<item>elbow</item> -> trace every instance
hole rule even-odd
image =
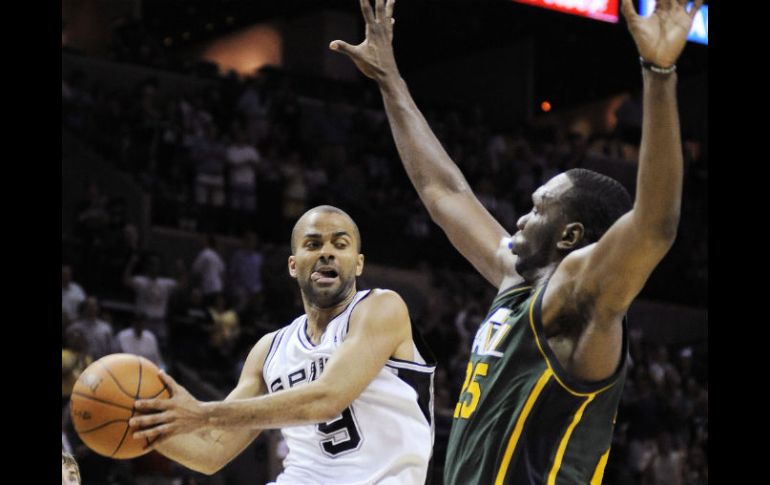
[[[346,406],[345,404],[336,399],[329,399],[328,401],[324,401],[319,404],[316,414],[317,420],[319,422],[325,422],[330,421],[340,416]]]
[[[225,466],[226,462],[215,462],[212,461],[204,463],[199,462],[193,463],[185,464],[186,467],[194,471],[208,476],[212,476],[221,470]]]
[[[212,476],[223,468],[223,466],[213,466],[211,467],[203,467],[193,471],[196,471],[203,474],[208,476]]]
[[[680,218],[680,215],[678,211],[665,215],[659,215],[647,214],[641,211],[637,213],[635,225],[639,230],[639,235],[656,246],[664,247],[668,249],[672,246],[677,237]]]
[[[668,250],[674,243],[678,234],[679,218],[678,214],[660,224],[656,233],[656,238],[661,245],[665,245]]]

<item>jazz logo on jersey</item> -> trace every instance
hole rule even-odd
[[[511,329],[511,325],[505,322],[513,311],[506,308],[500,308],[492,314],[492,316],[484,322],[476,333],[472,346],[472,353],[483,356],[502,357],[503,353],[496,350],[505,337]]]

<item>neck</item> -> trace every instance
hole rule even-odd
[[[314,343],[317,343],[323,333],[331,320],[344,311],[351,302],[356,293],[355,286],[344,299],[332,307],[322,308],[309,301],[304,294],[302,295],[304,307],[307,318],[307,328],[309,336]]]
[[[544,267],[532,270],[533,271],[525,276],[524,275],[524,279],[535,287],[543,286],[554,273],[561,261],[556,261],[551,263]]]

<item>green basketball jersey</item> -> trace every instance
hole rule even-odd
[[[530,286],[519,285],[499,294],[495,299],[485,320],[476,333],[464,383],[456,408],[448,445],[444,476],[446,485],[526,484],[561,485],[565,484],[600,485],[609,453],[614,421],[626,374],[627,334],[624,321],[621,364],[613,375],[600,382],[587,383],[571,377],[560,365],[547,342],[541,320],[541,306],[544,287],[534,289]]]

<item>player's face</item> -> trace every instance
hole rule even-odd
[[[519,274],[526,278],[538,270],[557,260],[560,256],[557,245],[567,220],[561,202],[561,197],[573,184],[566,175],[561,174],[556,176],[535,191],[532,196],[533,204],[531,211],[520,218],[517,223],[518,232],[513,235],[511,247],[512,252],[517,256],[516,269]]]
[[[307,216],[296,232],[295,253],[289,257],[289,271],[292,277],[296,278],[303,294],[310,303],[320,308],[331,308],[343,301],[355,291],[355,277],[360,275],[363,269],[364,256],[358,253],[358,243],[352,221],[343,215],[331,212],[317,212]]]

